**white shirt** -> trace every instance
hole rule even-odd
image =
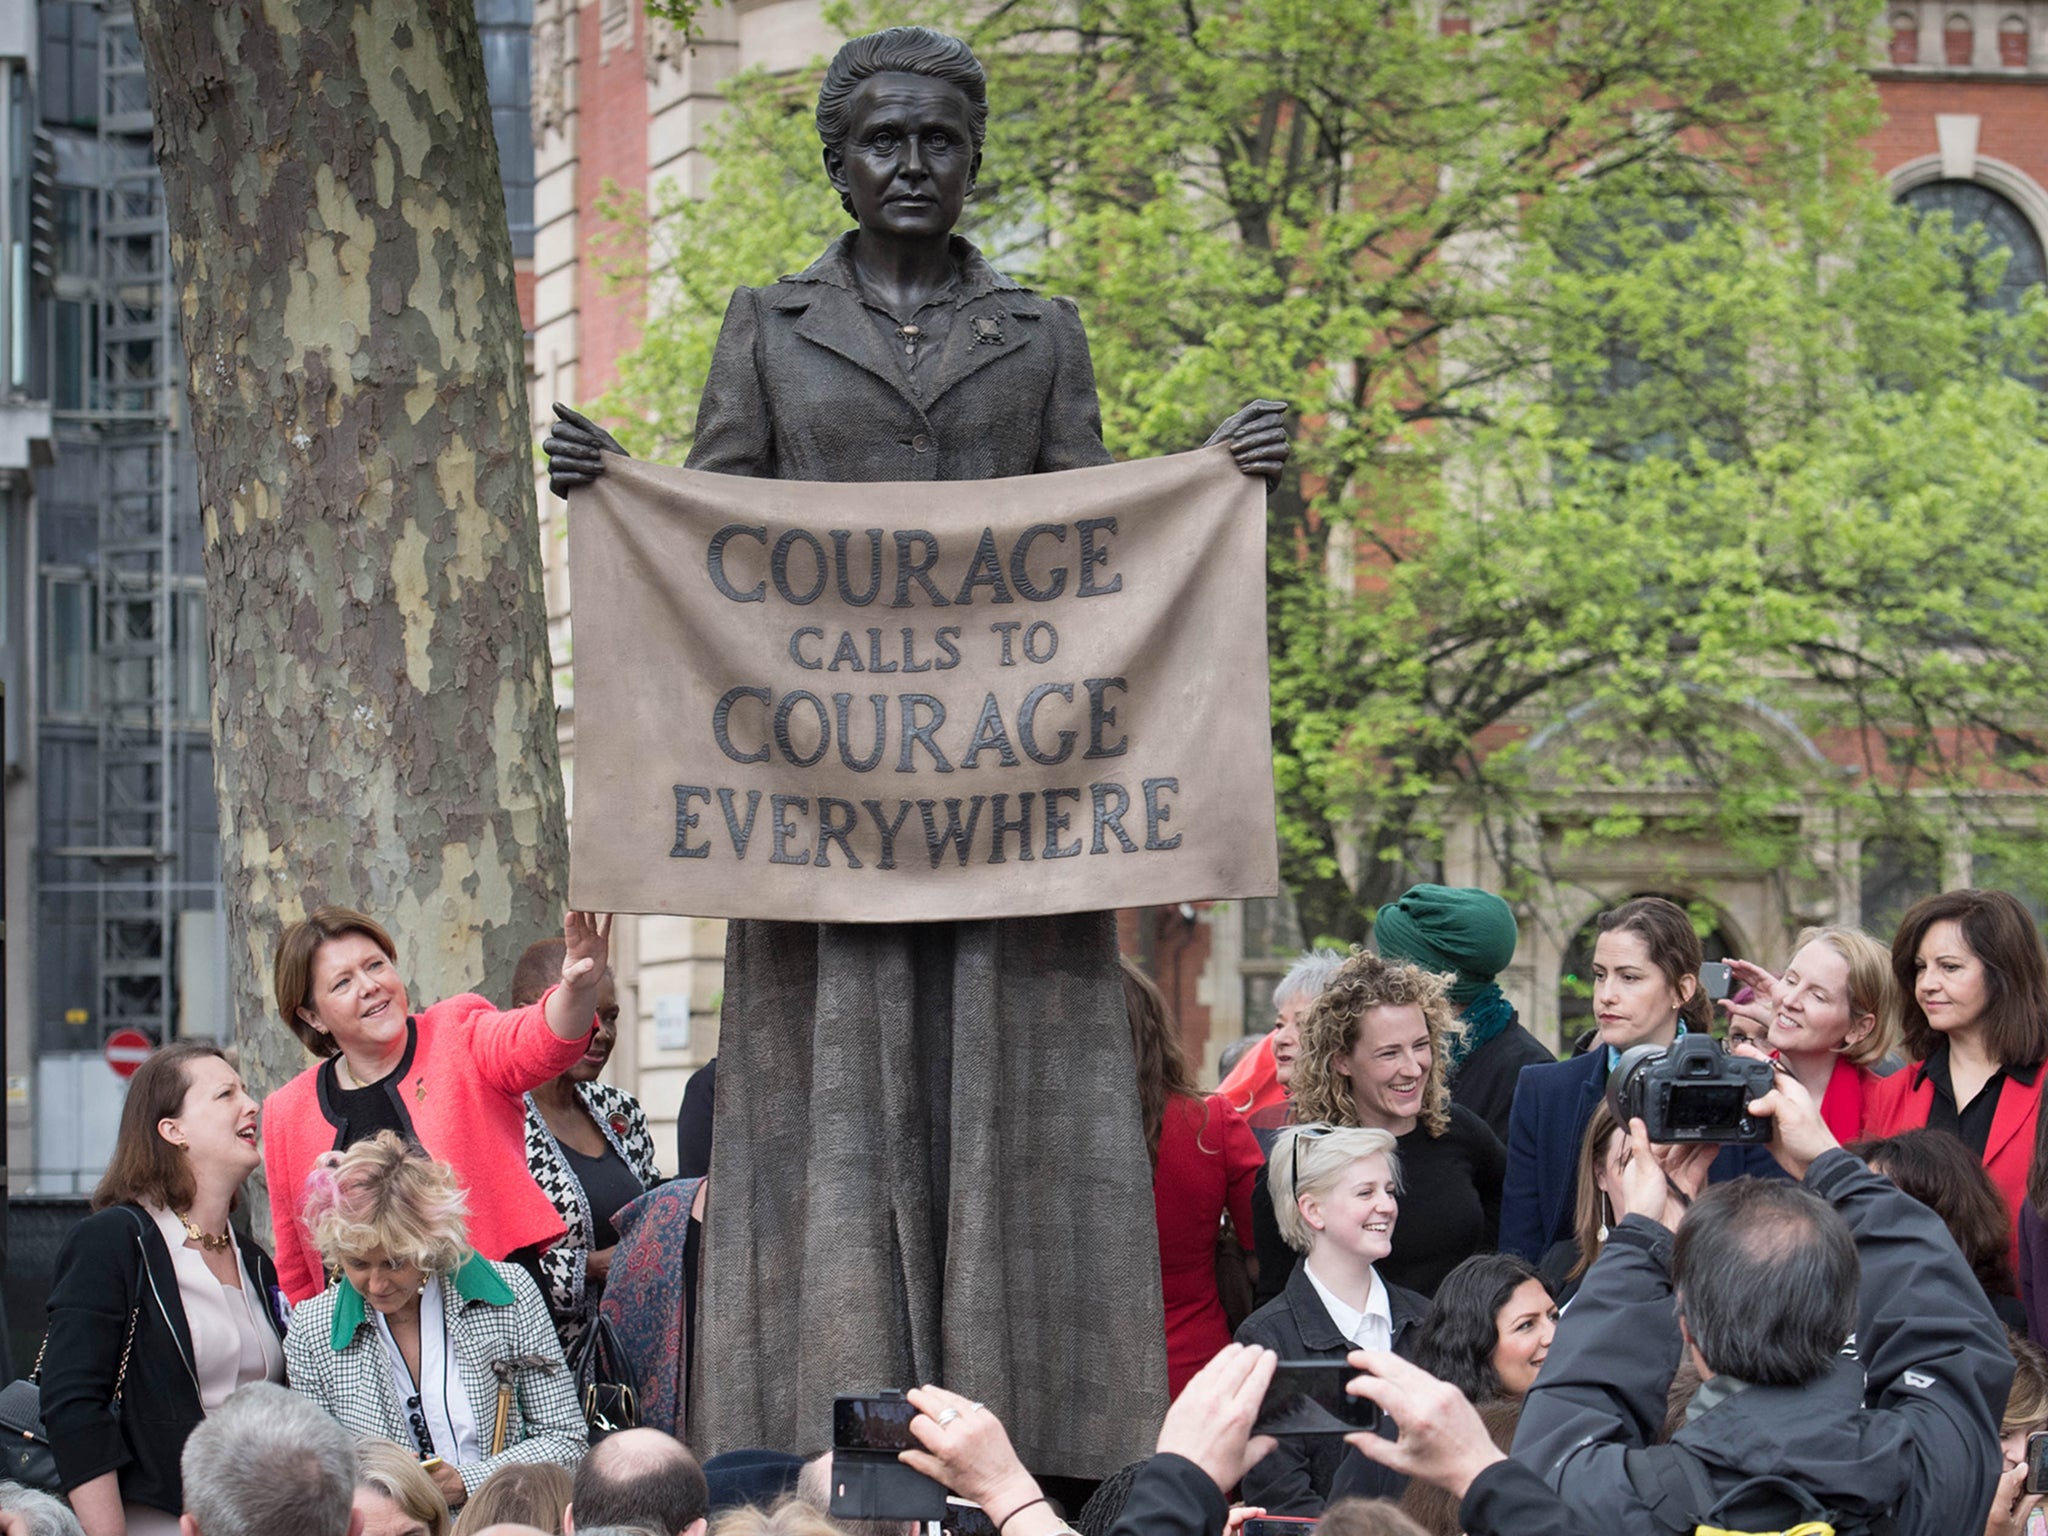
[[[434,1453],[450,1465],[465,1466],[483,1459],[485,1453],[474,1409],[468,1399],[461,1377],[453,1341],[448,1337],[444,1287],[440,1277],[428,1277],[420,1297],[420,1377],[417,1394]],[[382,1312],[370,1307],[368,1312],[384,1344],[401,1415],[410,1423],[407,1401],[416,1394],[403,1356]],[[417,1446],[423,1455],[428,1447]]]
[[[1310,1261],[1304,1259],[1303,1270],[1338,1331],[1357,1348],[1386,1351],[1392,1349],[1392,1322],[1389,1292],[1375,1268],[1372,1272],[1372,1285],[1364,1312],[1358,1311],[1337,1297],[1320,1279]]]

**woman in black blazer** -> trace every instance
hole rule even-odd
[[[283,1305],[270,1255],[232,1231],[228,1220],[242,1183],[258,1164],[257,1106],[227,1058],[213,1045],[181,1042],[152,1053],[131,1081],[112,1160],[93,1197],[94,1213],[71,1232],[57,1258],[43,1362],[41,1405],[63,1488],[88,1536],[172,1536],[183,1504],[179,1464],[185,1441],[203,1415],[248,1381],[283,1382]]]
[[[1267,1174],[1282,1236],[1304,1256],[1279,1297],[1256,1310],[1236,1331],[1236,1342],[1273,1348],[1282,1361],[1343,1360],[1353,1348],[1381,1348],[1405,1354],[1430,1304],[1420,1294],[1386,1282],[1376,1271],[1390,1249],[1398,1202],[1399,1173],[1392,1134],[1378,1129],[1312,1124],[1285,1128],[1274,1143]],[[1341,1465],[1355,1460],[1364,1480],[1350,1490],[1372,1496],[1399,1492],[1402,1480],[1368,1465],[1337,1435],[1284,1437],[1244,1478],[1242,1500],[1273,1515],[1320,1515]]]

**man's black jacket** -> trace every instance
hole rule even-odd
[[[1845,1516],[1891,1516],[1898,1536],[1944,1536],[1981,1529],[2002,1464],[1998,1435],[2014,1364],[2001,1326],[1942,1220],[1842,1151],[1832,1150],[1813,1163],[1804,1183],[1847,1219],[1862,1263],[1856,1354],[1804,1388],[1750,1385],[1687,1423],[1672,1443],[1700,1459],[1716,1497],[1755,1476],[1781,1476]],[[1640,1216],[1630,1216],[1615,1229],[1563,1322],[1519,1421],[1513,1457],[1539,1473],[1589,1529],[1656,1531],[1638,1481],[1656,1487],[1674,1448],[1652,1444],[1666,1416],[1666,1393],[1682,1349],[1668,1269],[1672,1234]],[[1632,1481],[1623,1459],[1638,1450],[1640,1476]]]

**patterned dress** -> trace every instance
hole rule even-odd
[[[529,1093],[525,1099],[525,1143],[528,1167],[565,1222],[567,1233],[543,1253],[539,1267],[545,1285],[546,1299],[565,1352],[572,1348],[583,1332],[591,1309],[586,1293],[586,1264],[594,1245],[597,1218],[563,1150]],[[585,1106],[611,1148],[624,1160],[645,1189],[659,1180],[655,1150],[643,1109],[632,1095],[607,1083],[596,1081],[576,1085]]]

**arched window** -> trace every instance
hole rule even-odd
[[[1900,10],[1891,15],[1888,49],[1890,63],[1895,66],[1911,66],[1919,63],[1919,19],[1912,11]]]
[[[2027,24],[2023,17],[2015,14],[2004,17],[1999,26],[1998,43],[2001,66],[2010,69],[2024,69],[2029,61],[2029,40]]]
[[[1974,49],[1974,26],[1969,16],[1961,12],[1953,12],[1946,19],[1943,36],[1945,63],[1952,68],[1967,68],[1971,65]]]
[[[1997,288],[1977,299],[1980,307],[1997,307],[2015,313],[2026,289],[2048,280],[2048,261],[2044,261],[2042,241],[2028,218],[2015,203],[1990,188],[1975,182],[1943,179],[1917,185],[1904,193],[1902,201],[1922,215],[1946,212],[1957,232],[1979,224],[1988,238],[1985,247],[1966,259],[1966,276],[1975,276],[1971,269],[1996,250],[2010,253]]]

